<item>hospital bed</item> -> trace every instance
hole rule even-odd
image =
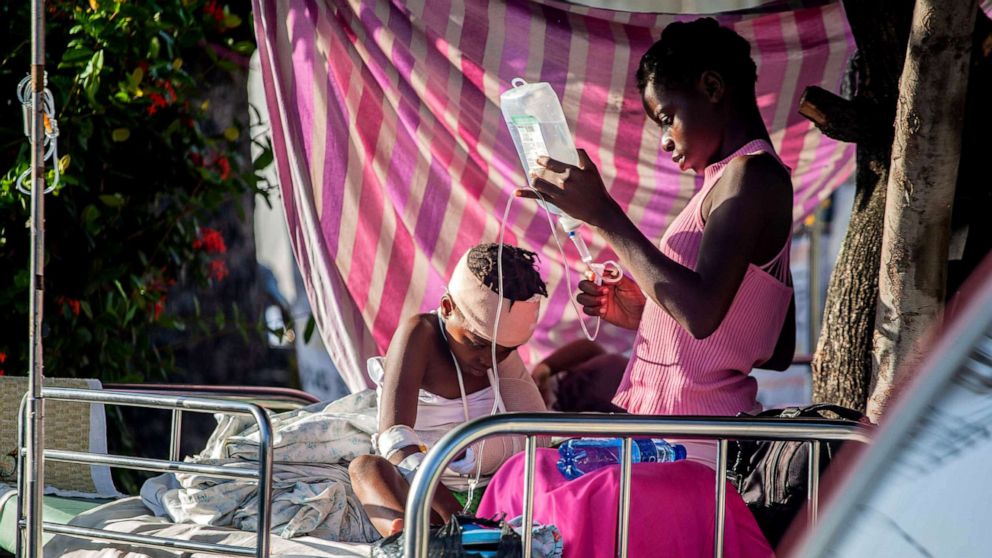
[[[271,495],[272,431],[264,409],[276,411],[298,408],[319,401],[312,395],[292,389],[242,386],[135,385],[109,384],[102,390],[98,384],[87,387],[45,387],[42,392],[48,406],[65,402],[80,404],[70,416],[48,415],[53,427],[89,421],[91,416],[102,414],[104,404],[165,410],[172,414],[167,459],[151,459],[106,454],[106,447],[68,450],[45,448],[44,457],[46,464],[67,463],[85,467],[115,467],[158,472],[196,472],[226,478],[246,478],[258,481],[262,495]],[[105,494],[77,494],[67,496],[45,496],[43,532],[27,534],[45,536],[45,556],[107,554],[116,544],[122,553],[132,551],[134,546],[148,547],[153,556],[174,556],[180,551],[230,556],[268,556],[271,545],[268,524],[269,497],[259,498],[258,511],[264,526],[257,534],[231,529],[176,525],[163,518],[155,518],[137,497],[108,500]],[[181,462],[179,450],[183,420],[185,413],[220,413],[251,416],[260,431],[260,448],[257,468],[233,468]],[[367,544],[360,547],[302,537],[291,541],[277,541],[275,556],[367,556]],[[7,542],[5,548],[19,556],[24,552],[17,532],[26,530],[25,511],[20,502],[8,492],[2,503],[2,531],[0,539]],[[24,494],[23,458],[18,463],[17,493]],[[65,385],[64,381],[50,379],[45,382]],[[71,544],[73,539],[90,543]],[[23,404],[20,416],[23,425]]]
[[[256,534],[232,528],[173,523],[166,518],[155,517],[136,496],[93,506],[82,504],[62,516],[66,524],[45,520],[42,531],[51,538],[45,546],[45,556],[147,556],[151,558],[178,556],[303,556],[336,557],[369,556],[369,544],[331,542],[313,537],[301,537],[287,540],[271,536],[268,510],[271,496],[272,430],[264,408],[287,409],[310,403],[313,398],[292,390],[174,386],[136,386],[112,385],[104,390],[57,387],[44,387],[43,396],[49,401],[70,401],[82,403],[163,409],[173,413],[168,459],[153,459],[46,448],[45,461],[128,468],[162,472],[194,472],[229,478],[253,479],[259,483],[258,513],[263,527]],[[618,521],[617,556],[626,556],[630,498],[631,439],[640,436],[717,439],[719,464],[715,477],[715,496],[721,504],[725,499],[727,443],[730,439],[800,440],[809,442],[814,464],[822,442],[834,440],[868,441],[868,433],[862,425],[844,421],[546,413],[515,413],[477,419],[452,431],[432,449],[414,481],[406,512],[410,535],[407,540],[407,556],[426,555],[430,503],[445,466],[467,446],[486,437],[509,433],[527,436],[527,466],[525,478],[525,525],[533,516],[533,470],[537,436],[614,436],[624,438],[624,457],[621,467],[621,493]],[[180,461],[179,446],[182,421],[185,413],[231,413],[251,416],[260,430],[258,467],[219,467]],[[818,503],[819,470],[809,467],[810,520],[815,521]],[[721,556],[725,508],[718,504],[714,556]],[[529,533],[524,529],[525,556],[530,556]],[[18,525],[27,528],[22,509]]]

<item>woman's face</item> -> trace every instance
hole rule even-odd
[[[718,109],[719,95],[722,95],[722,84],[716,86],[721,89],[715,96],[711,84],[707,85],[702,77],[697,86],[685,91],[675,88],[660,88],[650,81],[644,91],[642,99],[646,113],[662,130],[662,149],[672,154],[672,161],[683,171],[690,169],[700,174],[707,165],[711,164],[720,147],[724,124]]]
[[[488,369],[492,368],[492,343],[464,326],[464,320],[452,301],[446,297],[442,301],[442,311],[445,322],[446,333],[449,341],[449,345],[462,370],[468,373],[478,376],[485,376]],[[496,345],[496,356],[497,362],[502,362],[517,348]]]

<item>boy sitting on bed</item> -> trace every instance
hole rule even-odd
[[[374,527],[385,537],[401,529],[408,487],[428,448],[458,424],[497,412],[547,410],[541,396],[516,349],[531,337],[538,318],[541,297],[547,297],[546,287],[535,266],[537,254],[505,243],[502,252],[503,297],[498,330],[492,339],[498,305],[497,244],[484,244],[472,248],[459,260],[437,311],[412,316],[400,324],[384,357],[370,359],[368,366],[378,394],[378,432],[371,441],[378,455],[359,456],[348,466],[353,488]],[[477,478],[482,486],[507,458],[523,449],[523,438],[506,436],[480,442],[453,461],[443,475],[433,505],[436,520],[447,521],[451,514],[477,506],[482,493],[473,489]],[[497,379],[492,370],[492,344],[496,343]]]

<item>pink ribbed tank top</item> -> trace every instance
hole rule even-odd
[[[702,340],[697,340],[663,309],[649,297],[645,306],[630,360],[613,402],[631,413],[681,415],[730,415],[761,410],[756,398],[757,382],[749,375],[753,366],[766,361],[772,356],[791,301],[792,289],[788,284],[791,232],[779,254],[763,266],[749,265],[728,312],[714,333]],[[732,158],[766,152],[778,158],[770,144],[762,139],[748,143],[725,159],[706,168],[704,172],[704,184],[665,232],[660,244],[661,251],[676,262],[695,270],[704,227],[701,206]]]

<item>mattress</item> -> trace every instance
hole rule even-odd
[[[70,525],[134,534],[173,538],[183,540],[254,548],[256,534],[231,528],[190,524],[175,524],[167,518],[153,516],[138,497],[129,497],[102,505],[81,513],[69,522]],[[128,543],[115,543],[100,541],[90,541],[56,534],[44,547],[45,557],[89,558],[203,558],[222,555],[205,553],[193,553],[138,547]],[[284,558],[323,557],[367,557],[370,553],[370,545],[363,543],[343,543],[324,540],[313,537],[300,537],[286,540],[274,535],[271,539],[271,556]]]

